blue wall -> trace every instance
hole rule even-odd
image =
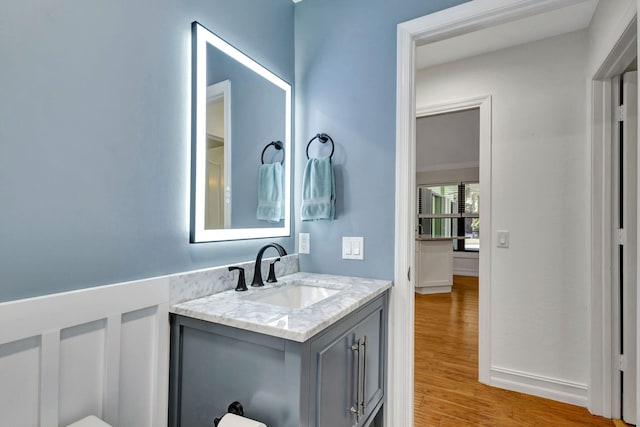
[[[296,71],[296,140],[299,148],[318,132],[327,132],[337,144],[334,158],[337,200],[335,222],[297,222],[296,231],[311,233],[311,255],[300,255],[301,269],[312,272],[333,273],[391,279],[393,275],[394,252],[396,72],[396,24],[465,2],[461,0],[405,0],[399,1],[377,0],[305,0],[295,6]],[[364,261],[341,260],[342,236],[364,236]],[[306,160],[304,149],[298,149],[296,157],[296,217],[299,218],[301,176]]]
[[[289,0],[124,0],[102,1],[26,0],[0,2],[0,253],[0,301],[3,301],[235,262],[252,258],[265,240],[189,245],[188,221],[191,22],[197,20],[289,82],[294,81],[294,4]],[[293,238],[277,240],[293,252]]]

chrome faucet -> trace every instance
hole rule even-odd
[[[273,247],[278,251],[280,256],[284,256],[288,254],[285,249],[280,245],[276,243],[271,243],[262,247],[259,251],[256,258],[253,279],[251,285],[253,287],[260,287],[264,285],[261,272],[261,268],[262,258],[264,253],[268,248]]]

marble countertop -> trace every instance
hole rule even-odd
[[[295,341],[304,342],[353,311],[380,295],[392,286],[391,281],[332,275],[308,273],[295,273],[281,278],[275,284],[267,284],[262,288],[251,288],[243,293],[231,290],[172,305],[169,312],[198,319]],[[305,308],[296,309],[247,300],[250,296],[279,287],[286,286],[293,282],[298,282],[304,285],[317,286],[336,289],[340,292]]]

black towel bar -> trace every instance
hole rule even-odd
[[[306,150],[306,155],[309,160],[309,147],[312,142],[316,139],[318,139],[323,144],[330,140],[332,147],[329,157],[332,158],[335,149],[335,145],[333,140],[328,134],[324,133],[319,133],[311,139],[307,145]]]
[[[284,163],[284,146],[282,142],[280,141],[272,141],[264,147],[264,148],[261,155],[261,163],[264,164],[264,155],[268,147],[273,146],[277,150],[283,150],[283,159],[280,163]]]

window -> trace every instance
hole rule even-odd
[[[453,238],[454,250],[459,251],[479,251],[479,220],[480,188],[479,183],[459,183],[457,184],[441,184],[418,187],[418,220],[419,234],[432,238]]]

